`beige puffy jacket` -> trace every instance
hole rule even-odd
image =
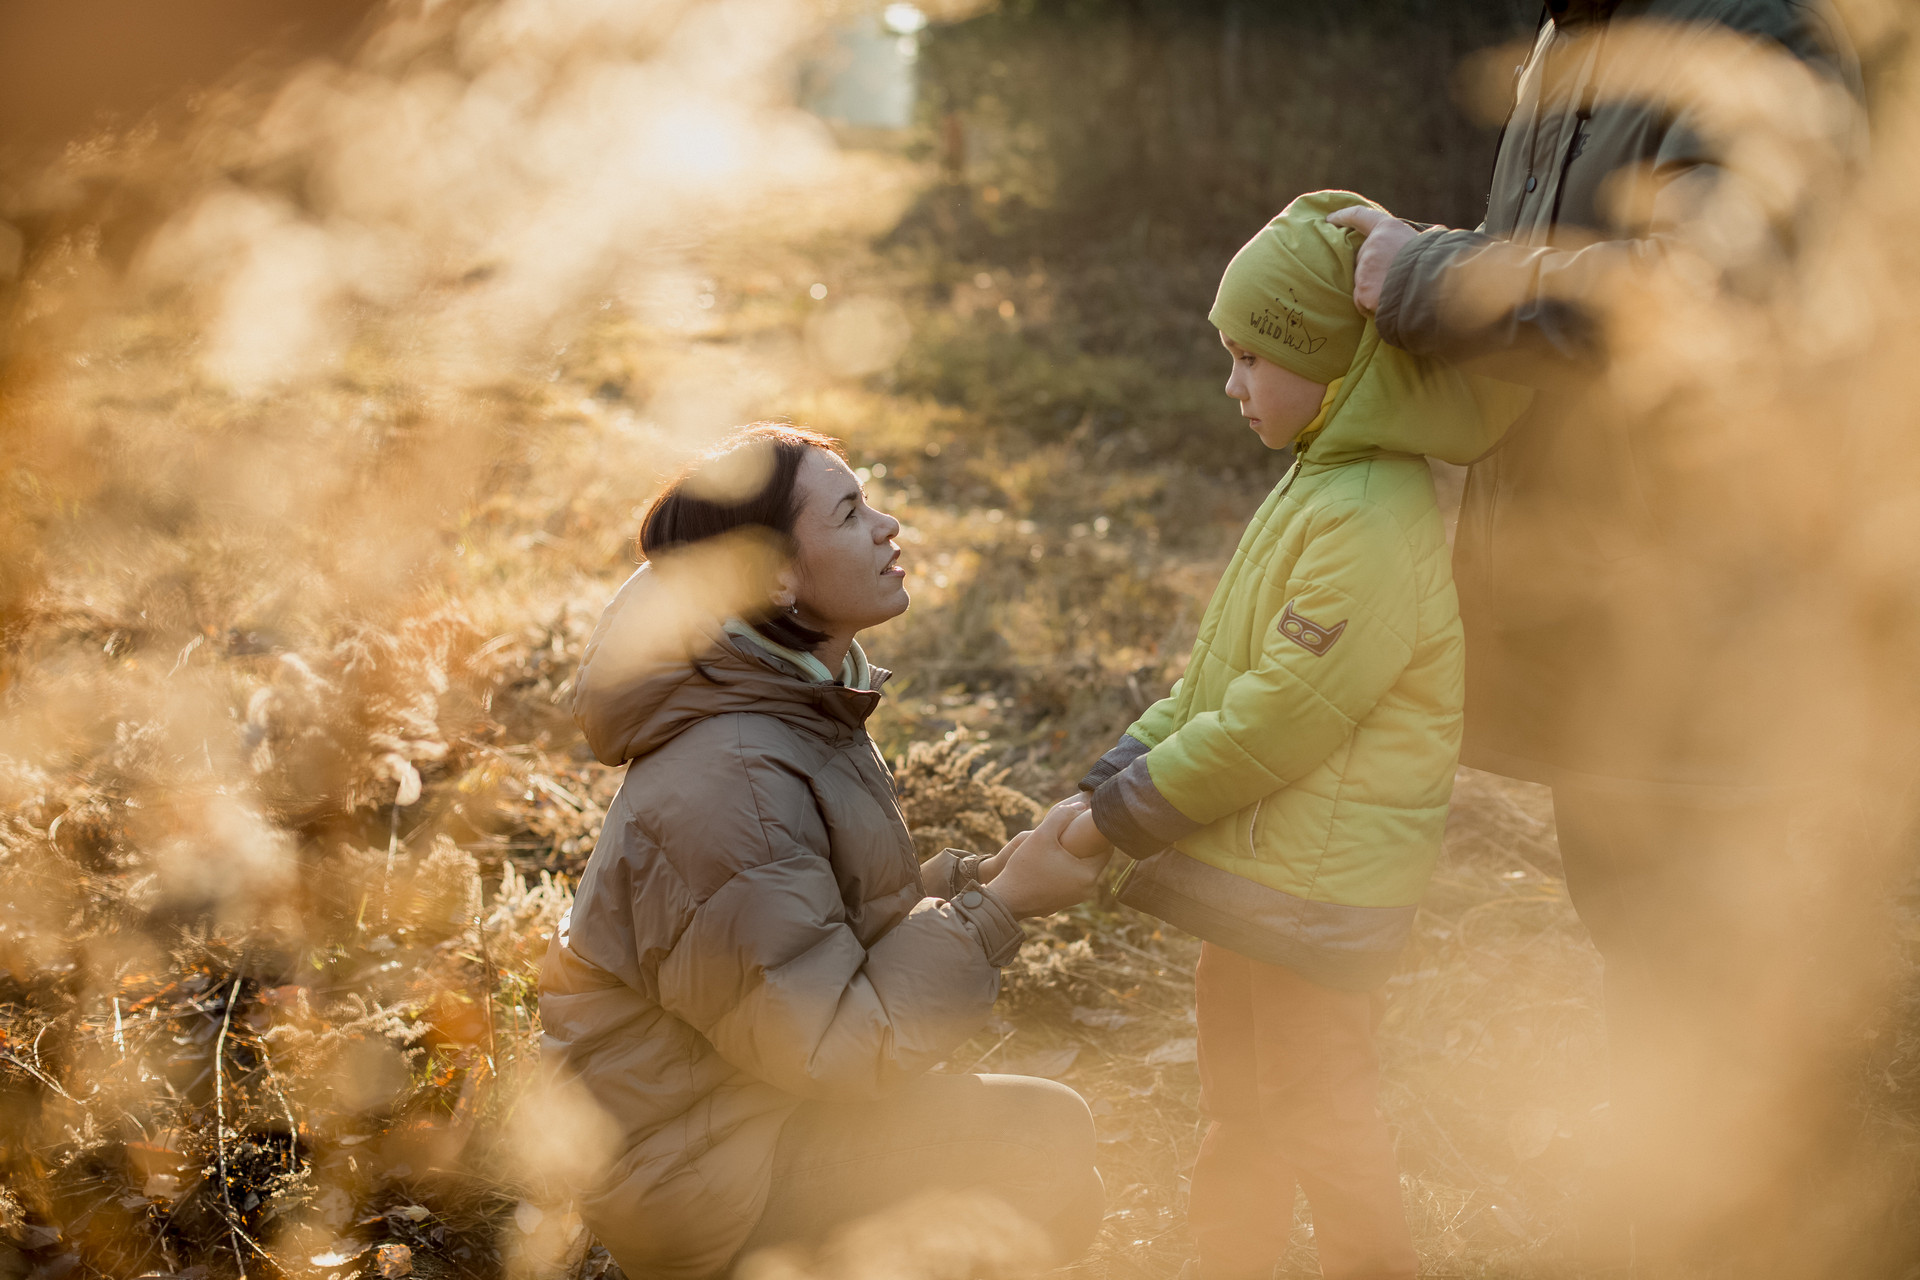
[[[564,925],[546,959],[539,1001],[548,1063],[579,1081],[618,1131],[613,1168],[581,1196],[582,1216],[632,1277],[706,1277],[724,1272],[764,1207],[776,1138],[801,1099],[872,1097],[936,1064],[984,1023],[999,987],[998,966],[1018,950],[1020,925],[989,892],[949,903],[950,857],[919,866],[883,761],[863,727],[880,694],[814,681],[752,645],[703,626],[689,631],[697,664],[684,646],[635,644],[662,610],[659,585],[645,568],[623,587],[603,617],[578,678],[574,713],[601,762],[629,766]]]

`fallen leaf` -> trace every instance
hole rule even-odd
[[[1147,1066],[1158,1066],[1191,1063],[1197,1061],[1197,1038],[1193,1037],[1170,1039],[1147,1054],[1144,1061]]]
[[[522,1233],[531,1235],[538,1230],[545,1217],[545,1213],[537,1206],[529,1202],[522,1201],[514,1211],[514,1221]]]
[[[410,1204],[389,1211],[388,1217],[400,1217],[412,1222],[419,1222],[430,1216],[431,1210],[421,1205]]]
[[[313,1207],[320,1220],[326,1224],[330,1230],[338,1230],[353,1216],[353,1205],[351,1197],[340,1187],[332,1187],[320,1194],[313,1202]]]
[[[182,1155],[170,1147],[158,1144],[143,1142],[128,1142],[123,1145],[123,1149],[138,1173],[149,1177],[155,1174],[178,1174],[184,1162]]]
[[[395,1243],[389,1243],[378,1246],[375,1252],[375,1265],[382,1280],[396,1280],[411,1275],[413,1271],[412,1253],[407,1245]]]
[[[157,1173],[150,1176],[143,1185],[141,1194],[151,1200],[170,1200],[178,1197],[182,1189],[181,1179],[176,1175],[164,1173]]]
[[[336,1241],[326,1252],[310,1256],[311,1265],[322,1267],[340,1267],[351,1263],[367,1251],[368,1245],[351,1241]]]

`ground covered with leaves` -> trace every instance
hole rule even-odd
[[[538,968],[621,777],[591,760],[569,720],[570,684],[600,607],[632,566],[634,532],[665,475],[737,422],[784,416],[842,437],[875,505],[899,515],[913,611],[864,639],[895,678],[872,724],[919,847],[991,849],[1034,819],[1180,674],[1206,599],[1245,521],[1285,467],[1239,424],[1204,315],[1226,246],[1145,215],[1089,239],[1026,236],[991,155],[955,167],[930,122],[902,149],[840,152],[763,100],[791,51],[753,52],[805,25],[671,26],[675,5],[581,4],[578,24],[488,25],[526,6],[426,5],[351,67],[312,74],[282,98],[212,97],[175,139],[152,131],[73,152],[60,191],[123,194],[72,210],[11,293],[0,408],[6,479],[0,595],[0,1280],[112,1277],[607,1277],[613,1268],[568,1205],[565,1179],[591,1137],[538,1082]],[[1568,903],[1545,790],[1463,770],[1438,874],[1379,1010],[1385,1099],[1419,1248],[1432,1275],[1577,1276],[1586,1205],[1610,1157],[1599,963]],[[1160,1280],[1188,1259],[1185,1186],[1201,1134],[1191,982],[1197,943],[1103,898],[1033,925],[989,1026],[942,1067],[1056,1077],[1092,1104],[1110,1210],[1098,1246],[1070,1275]],[[1920,1019],[1909,994],[1883,1012],[1861,1123],[1896,1154],[1920,1149]],[[690,157],[646,134],[656,74],[674,102],[711,80],[708,149]],[[1303,1204],[1284,1272],[1316,1272]],[[598,181],[612,153],[639,158],[618,189]],[[504,92],[542,79],[614,95]]]

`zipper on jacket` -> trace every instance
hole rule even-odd
[[[1572,164],[1584,150],[1592,114],[1592,87],[1590,83],[1585,94],[1585,100],[1576,112],[1574,128],[1561,162],[1559,174],[1554,191],[1548,224],[1549,228],[1557,228],[1560,221],[1560,214],[1569,172]]]
[[[1255,805],[1249,822],[1247,839],[1249,854],[1257,860],[1258,856],[1257,852],[1256,831],[1258,818],[1267,797],[1262,797]]]
[[[1549,234],[1558,227],[1568,174],[1574,161],[1583,151],[1597,96],[1597,80],[1601,72],[1601,64],[1610,28],[1608,23],[1592,36],[1594,47],[1583,70],[1573,128],[1563,153],[1553,193],[1547,225]]]
[[[1294,461],[1292,466],[1282,479],[1277,497],[1284,497],[1300,473],[1304,460],[1303,452],[1296,451]]]

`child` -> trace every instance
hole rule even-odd
[[[1117,885],[1121,900],[1204,939],[1196,980],[1202,1105],[1211,1122],[1192,1177],[1191,1212],[1202,1280],[1266,1278],[1287,1246],[1297,1181],[1310,1203],[1324,1276],[1414,1277],[1417,1263],[1403,1210],[1391,1138],[1378,1112],[1371,991],[1387,977],[1407,937],[1440,846],[1459,748],[1464,690],[1463,640],[1444,529],[1423,453],[1463,463],[1487,451],[1523,407],[1528,393],[1387,347],[1352,305],[1353,264],[1360,238],[1325,221],[1334,210],[1368,202],[1348,192],[1302,195],[1233,257],[1210,315],[1234,364],[1226,390],[1268,449],[1295,448],[1296,462],[1252,519],[1205,614],[1185,675],[1084,779],[1098,832],[1136,861]]]

